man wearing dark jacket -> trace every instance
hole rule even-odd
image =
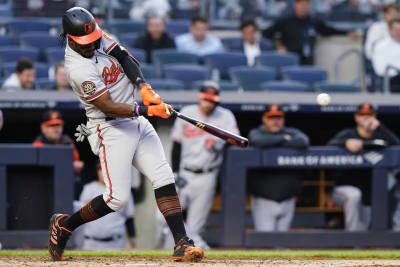
[[[295,196],[300,192],[302,184],[301,177],[298,170],[288,170],[280,169],[267,171],[260,169],[249,172],[248,183],[248,189],[252,196],[252,214],[256,231],[285,231],[289,230],[294,214],[295,208]],[[306,149],[309,145],[309,140],[307,136],[299,130],[294,128],[285,127],[284,113],[278,105],[274,104],[268,107],[262,118],[263,125],[250,131],[249,136],[250,145],[256,147],[264,149],[278,147],[284,147],[302,149]]]
[[[335,179],[335,187],[333,193],[333,200],[344,209],[345,223],[346,230],[351,231],[358,231],[367,230],[370,222],[371,187],[371,176],[370,171],[362,169],[335,171],[333,175]],[[370,103],[362,103],[358,108],[354,116],[356,127],[344,129],[329,141],[328,145],[344,147],[349,151],[353,153],[357,153],[367,150],[375,150],[394,145],[399,145],[400,141],[393,132],[384,126],[376,117],[376,111]]]
[[[147,21],[147,31],[135,41],[134,46],[136,48],[142,49],[146,51],[146,63],[152,63],[152,51],[156,49],[175,48],[175,42],[168,34],[165,30],[165,24],[162,18],[158,17],[150,17]]]
[[[264,37],[272,40],[278,35],[280,35],[280,44],[277,50],[283,53],[290,51],[296,53],[300,56],[300,64],[313,65],[313,52],[316,39],[317,33],[326,36],[338,34],[343,35],[349,32],[332,28],[319,19],[311,18],[309,14],[310,6],[309,0],[295,0],[294,7],[294,15],[280,19],[274,23],[274,24],[263,32]]]

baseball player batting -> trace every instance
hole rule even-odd
[[[180,202],[175,188],[173,171],[167,162],[159,137],[153,127],[143,115],[169,118],[172,107],[162,101],[145,80],[140,70],[138,61],[115,41],[102,31],[88,11],[79,7],[68,9],[62,18],[63,30],[61,36],[67,40],[65,52],[65,68],[69,82],[85,109],[88,120],[86,125],[93,134],[87,137],[92,150],[100,159],[106,190],[103,194],[94,198],[77,212],[71,215],[63,214],[54,214],[50,220],[49,252],[53,260],[62,260],[65,248],[72,231],[83,224],[97,219],[124,207],[130,198],[131,178],[131,165],[135,167],[151,181],[159,210],[163,214],[175,240],[175,245],[173,256],[173,261],[200,261],[203,257],[202,249],[194,246],[194,242],[186,235]],[[134,100],[136,88],[139,89],[144,106],[139,106]]]

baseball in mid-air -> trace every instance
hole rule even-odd
[[[319,105],[324,106],[328,105],[330,103],[331,99],[329,94],[325,93],[321,93],[317,96],[316,100]]]

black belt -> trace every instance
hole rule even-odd
[[[184,166],[184,170],[197,174],[207,173],[212,172],[212,171],[218,169],[216,168],[220,168],[217,166],[212,168],[211,168],[204,170],[206,169],[192,169],[185,167]]]
[[[103,238],[98,238],[94,237],[84,236],[85,239],[89,239],[102,242],[108,242],[122,238],[122,236],[121,235],[117,235],[115,236]]]
[[[117,118],[111,117],[105,117],[105,121],[109,121],[114,120]]]

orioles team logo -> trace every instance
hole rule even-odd
[[[84,24],[84,30],[86,34],[89,34],[93,32],[93,24],[94,23],[90,22],[86,24]]]
[[[111,67],[104,66],[106,67],[103,68],[102,77],[103,79],[104,77],[104,82],[106,86],[111,83],[112,83],[116,82],[121,71],[121,67],[118,63],[118,67],[113,60],[109,59],[109,60],[111,63]]]

